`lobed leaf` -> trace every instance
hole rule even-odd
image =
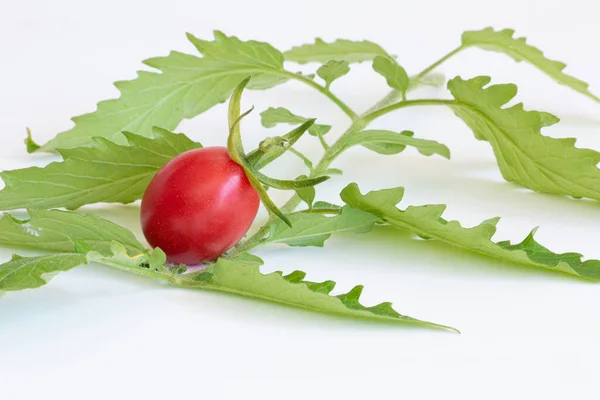
[[[249,75],[254,76],[250,88],[263,89],[277,85],[289,79],[289,74],[283,70],[283,54],[269,44],[255,41],[242,41],[234,36],[230,37],[216,30],[214,41],[204,41],[188,35],[190,40],[204,56],[199,57],[172,51],[168,56],[149,59],[143,63],[154,68],[160,72],[139,71],[137,78],[131,81],[124,81],[115,83],[121,94],[119,98],[100,102],[95,112],[72,118],[75,125],[72,129],[61,133],[41,147],[41,151],[53,151],[59,148],[70,148],[85,145],[91,142],[91,137],[102,137],[120,144],[125,143],[119,132],[132,131],[144,136],[150,136],[153,126],[158,125],[168,129],[174,129],[184,119],[191,118],[226,100],[240,81]]]
[[[518,93],[515,85],[509,84],[486,86],[490,81],[489,77],[483,76],[468,80],[457,77],[448,82],[448,87],[456,101],[448,103],[449,107],[472,129],[478,139],[487,141],[491,144],[502,174],[507,181],[514,182],[536,191],[555,194],[563,194],[600,200],[600,172],[597,167],[600,157],[600,153],[593,150],[576,148],[574,138],[554,139],[541,134],[541,128],[557,123],[558,119],[551,114],[524,110],[522,103],[509,107],[504,107]]]
[[[450,157],[450,150],[444,145],[436,141],[416,138],[413,137],[414,133],[410,131],[405,131],[398,133],[386,130],[365,130],[349,136],[344,143],[345,147],[360,145],[380,154],[389,155],[400,153],[405,150],[406,146],[410,146],[415,148],[423,155],[429,156],[437,154],[449,159]]]
[[[87,204],[105,202],[130,203],[141,198],[148,184],[158,170],[174,157],[186,151],[203,147],[182,134],[175,134],[163,129],[155,127],[151,139],[128,132],[123,133],[128,145],[119,145],[103,138],[93,138],[90,146],[58,150],[65,161],[52,163],[43,168],[33,167],[10,171],[1,172],[0,177],[5,181],[5,186],[0,192],[0,210],[9,210],[23,208],[53,208],[64,207],[72,210]]]
[[[0,219],[0,245],[19,248],[24,248],[62,253],[78,252],[77,246],[85,246],[91,250],[105,254],[110,250],[110,246],[113,241],[121,243],[130,255],[135,255],[144,251],[144,247],[129,230],[107,220],[93,215],[86,215],[68,211],[32,209],[28,213],[30,219],[20,220],[7,213]]]
[[[339,39],[329,44],[318,37],[313,44],[308,44],[294,47],[284,53],[285,59],[303,64],[310,62],[315,62],[326,63],[332,60],[345,61],[349,63],[354,63],[372,60],[377,56],[390,57],[386,51],[380,46],[370,41],[355,41]]]
[[[291,228],[279,221],[275,221],[271,226],[269,235],[264,243],[284,243],[290,246],[313,246],[322,247],[327,239],[334,233],[342,232],[363,233],[369,232],[373,226],[379,219],[371,214],[354,208],[347,207],[343,207],[339,215],[331,216],[315,213],[295,213],[287,215],[292,223]],[[314,205],[315,209],[322,208],[336,208],[338,207],[324,202],[319,202]]]
[[[534,238],[535,228],[521,243],[513,244],[508,241],[498,242],[492,241],[499,218],[494,218],[483,222],[479,225],[469,228],[462,227],[458,221],[448,221],[442,218],[446,205],[409,206],[404,210],[400,210],[395,206],[402,200],[404,193],[404,188],[397,188],[370,192],[365,195],[361,194],[357,185],[353,183],[346,187],[341,194],[343,201],[350,206],[370,213],[380,218],[392,227],[406,229],[424,238],[436,239],[457,247],[513,263],[567,273],[589,280],[600,281],[600,260],[581,260],[582,255],[575,253],[556,254],[539,244]]]
[[[371,307],[367,307],[360,304],[360,296],[364,286],[356,286],[350,292],[336,296],[330,294],[336,284],[332,280],[318,283],[304,280],[306,273],[299,271],[295,271],[287,275],[277,272],[262,274],[259,268],[263,261],[253,256],[249,261],[243,261],[220,258],[215,265],[210,267],[200,274],[196,275],[197,280],[193,283],[187,282],[187,286],[217,290],[269,301],[318,312],[354,318],[364,318],[374,320],[414,324],[426,327],[447,329],[457,331],[453,328],[419,320],[402,315],[393,309],[391,303],[386,302]]]
[[[517,38],[513,37],[515,31],[511,29],[505,29],[497,31],[490,27],[477,31],[468,31],[463,33],[462,38],[463,47],[477,47],[486,50],[504,53],[508,55],[518,62],[525,61],[531,64],[549,76],[557,82],[585,95],[600,103],[600,99],[588,90],[588,84],[572,76],[565,74],[563,71],[566,66],[563,62],[551,60],[544,56],[543,52],[536,48],[526,43],[526,38]]]
[[[40,287],[44,285],[56,274],[61,271],[65,271],[86,263],[86,259],[85,255],[68,253],[54,253],[54,254],[32,257],[22,257],[17,255],[13,255],[12,259],[4,264],[0,264],[0,293],[4,291],[14,291]]]

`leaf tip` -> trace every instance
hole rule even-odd
[[[26,130],[27,135],[25,141],[24,139],[25,146],[26,144],[27,153],[31,154],[37,151],[42,147],[39,145],[33,140],[31,130],[28,126]]]

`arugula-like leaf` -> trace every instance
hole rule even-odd
[[[373,69],[385,78],[390,87],[400,92],[404,99],[410,83],[410,79],[404,68],[390,58],[389,57],[377,56],[373,62]]]
[[[457,77],[448,82],[448,87],[456,101],[448,103],[449,107],[472,129],[478,139],[488,141],[492,146],[503,177],[508,181],[517,183],[536,191],[557,194],[563,194],[600,200],[600,172],[596,165],[600,162],[600,154],[594,150],[575,148],[576,140],[571,138],[555,139],[541,135],[541,128],[556,123],[558,119],[550,114],[533,111],[524,111],[522,103],[507,108],[503,106],[517,94],[517,86],[510,84],[494,85],[484,88],[490,82],[490,78],[484,76],[468,80]]]
[[[73,253],[56,253],[47,255],[31,257],[22,257],[14,254],[10,261],[0,265],[0,292],[5,291],[13,291],[40,287],[44,285],[57,273],[61,271],[66,271],[87,262],[85,255]]]
[[[326,84],[326,88],[329,88],[332,82],[341,77],[345,75],[350,71],[349,64],[347,61],[339,61],[331,60],[317,69],[317,75],[324,80]]]
[[[370,307],[366,307],[360,304],[360,296],[364,286],[356,286],[347,293],[335,296],[330,294],[336,284],[332,281],[317,283],[304,280],[306,274],[301,271],[295,271],[287,275],[277,272],[262,274],[259,267],[262,262],[259,258],[253,256],[249,261],[241,261],[226,259],[219,259],[215,265],[208,268],[195,276],[196,282],[186,282],[186,286],[218,290],[306,309],[314,311],[347,317],[414,324],[426,327],[447,329],[457,331],[453,328],[419,320],[399,314],[392,307],[391,303],[387,302]]]
[[[39,211],[42,215],[32,214],[31,223],[11,219],[6,226],[7,216],[0,220],[0,233],[5,236],[10,232],[9,240],[1,240],[1,244],[45,250],[61,251],[53,254],[33,257],[13,256],[12,260],[0,265],[0,292],[35,288],[43,285],[58,272],[68,270],[82,264],[94,262],[113,267],[133,273],[162,280],[174,285],[216,290],[234,293],[320,312],[352,317],[418,324],[426,327],[451,328],[401,315],[392,308],[390,303],[384,303],[371,307],[362,306],[359,302],[362,286],[357,286],[346,294],[335,296],[329,295],[336,283],[330,281],[319,283],[304,281],[304,273],[297,271],[285,276],[278,272],[264,275],[260,273],[261,260],[257,257],[247,254],[238,255],[237,260],[220,259],[213,265],[200,272],[186,273],[186,268],[175,268],[165,265],[166,256],[159,248],[152,251],[145,250],[133,237],[132,233],[101,218],[80,215],[74,212],[54,211]],[[46,214],[52,223],[41,221]],[[88,225],[94,222],[97,232]],[[19,224],[21,229],[10,230]],[[123,242],[111,238],[125,238]]]
[[[166,57],[153,58],[143,62],[147,65],[154,68],[162,73],[140,71],[136,80],[114,83],[121,93],[121,98],[99,102],[97,111],[74,118],[75,126],[68,131],[62,133],[41,147],[41,151],[52,151],[58,148],[69,148],[89,144],[92,137],[103,137],[120,144],[125,142],[120,135],[120,131],[132,131],[144,136],[150,135],[152,127],[156,125],[172,130],[184,119],[193,117],[226,100],[235,87],[248,75],[254,76],[249,88],[260,89],[268,88],[286,81],[292,74],[283,70],[283,55],[269,44],[253,41],[244,42],[235,37],[229,37],[216,30],[214,42],[203,41],[190,35],[187,36],[204,56],[201,58],[173,51]]]
[[[397,228],[406,229],[422,237],[436,239],[464,249],[506,261],[524,265],[562,272],[595,281],[600,281],[600,260],[581,260],[582,255],[575,253],[555,254],[534,240],[535,229],[520,243],[512,245],[509,241],[495,242],[491,240],[496,230],[496,225],[500,218],[487,220],[472,228],[463,228],[458,221],[448,221],[442,218],[446,205],[409,206],[404,210],[400,210],[395,206],[402,200],[404,193],[404,188],[397,188],[370,192],[365,195],[361,194],[357,185],[353,183],[348,186],[340,193],[344,202],[351,206],[370,213],[380,218],[391,226]]]
[[[93,138],[90,146],[58,150],[65,161],[52,163],[43,168],[33,167],[10,171],[5,171],[0,174],[6,185],[0,192],[0,210],[39,207],[47,208],[64,207],[68,209],[75,209],[84,205],[101,202],[110,202],[129,203],[141,198],[148,184],[157,171],[171,159],[179,154],[202,146],[182,134],[175,134],[155,126],[152,139],[126,132],[127,146],[118,145],[104,138]]]
[[[563,62],[551,60],[545,57],[542,51],[526,43],[526,38],[513,38],[514,30],[510,29],[505,29],[497,31],[490,27],[477,31],[468,31],[463,33],[462,38],[463,47],[478,47],[482,49],[487,50],[504,53],[508,55],[518,62],[525,60],[545,73],[557,82],[573,89],[600,103],[600,99],[588,90],[588,84],[572,76],[565,74],[563,71],[566,66]]]
[[[343,207],[339,215],[331,216],[315,213],[297,213],[289,214],[288,216],[292,224],[291,228],[279,221],[275,221],[271,226],[269,235],[264,243],[284,243],[290,246],[313,246],[322,247],[325,241],[330,237],[332,233],[341,232],[364,233],[369,232],[373,226],[380,219],[368,213],[354,208],[347,207]],[[324,204],[320,201],[319,205],[315,204],[315,208],[320,208]],[[329,204],[330,208],[335,206]]]
[[[93,215],[86,215],[67,211],[31,209],[29,213],[29,219],[20,220],[7,213],[0,219],[0,245],[11,247],[25,248],[63,253],[78,252],[78,246],[84,245],[92,250],[105,254],[109,251],[111,242],[116,241],[122,244],[130,255],[134,255],[144,252],[144,247],[129,230],[107,220]]]
[[[284,53],[285,59],[303,64],[310,62],[315,62],[326,63],[332,60],[344,61],[351,63],[373,60],[376,56],[390,57],[386,51],[380,46],[370,41],[355,41],[340,39],[329,44],[318,37],[313,44],[308,44],[294,47]]]
[[[271,128],[282,123],[294,125],[304,123],[310,120],[310,119],[293,114],[288,110],[282,107],[275,108],[271,107],[260,114],[262,125],[266,128]],[[331,125],[313,124],[308,130],[311,135],[316,136],[323,135],[329,132]]]
[[[410,146],[415,148],[423,155],[429,156],[437,154],[449,159],[450,157],[450,150],[444,145],[438,142],[431,140],[413,138],[414,133],[410,131],[405,131],[398,133],[386,130],[365,130],[349,136],[345,139],[344,146],[348,147],[356,145],[361,145],[380,154],[389,155],[400,153],[405,150],[406,146]]]

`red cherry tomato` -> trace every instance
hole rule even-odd
[[[192,265],[215,259],[236,244],[248,230],[256,216],[260,203],[259,195],[249,182],[243,168],[232,160],[225,147],[208,147],[185,152],[169,161],[153,178],[143,196],[141,207],[141,222],[144,235],[151,246],[161,248],[166,254],[169,262]]]

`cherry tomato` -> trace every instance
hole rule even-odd
[[[185,152],[169,161],[153,178],[143,196],[141,207],[141,222],[144,235],[151,246],[161,248],[166,254],[169,262],[192,265],[215,259],[236,244],[248,230],[256,216],[260,203],[260,197],[249,181],[242,167],[233,161],[224,147],[208,147]]]

